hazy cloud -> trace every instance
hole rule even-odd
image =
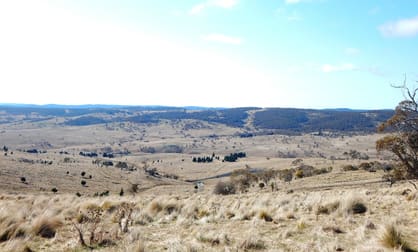
[[[292,4],[298,4],[304,2],[304,3],[311,2],[309,3],[314,2],[323,2],[326,0],[284,0],[285,4],[291,5]]]
[[[231,8],[238,4],[238,0],[210,0],[203,2],[196,5],[192,7],[191,11],[190,9],[190,14],[195,15],[199,14],[200,13],[205,9],[211,7],[215,7],[224,8],[226,9]]]
[[[371,8],[368,13],[370,14],[368,15],[377,15],[380,11],[380,7],[378,6],[374,6],[376,7]]]
[[[290,12],[288,11],[284,8],[279,8],[275,10],[275,13],[286,18],[289,21],[299,21],[303,19],[302,15],[299,12],[295,11]]]
[[[296,11],[292,12],[289,16],[288,14],[287,19],[289,21],[298,21],[302,20],[302,16],[297,12]]]
[[[348,55],[352,56],[353,55],[358,55],[360,52],[360,50],[356,48],[354,48],[348,47],[350,48],[345,48],[344,51],[345,54]]]
[[[367,67],[363,69],[360,69],[367,72],[371,74],[376,76],[383,77],[387,75],[387,73],[378,67],[370,66],[372,67]]]
[[[296,4],[301,2],[301,0],[285,0],[285,3],[288,4]]]
[[[242,43],[242,39],[237,37],[227,36],[228,35],[219,34],[213,33],[215,34],[209,34],[201,37],[205,40],[208,41],[209,41],[221,43],[228,44],[238,45]]]
[[[392,37],[407,37],[414,36],[418,34],[418,16],[408,19],[401,19],[393,22],[389,22],[382,25],[378,27],[379,31],[385,36]]]
[[[327,73],[334,72],[349,71],[356,70],[356,68],[353,64],[349,63],[346,63],[338,65],[324,64],[322,67],[322,72]]]

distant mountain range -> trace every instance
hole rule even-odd
[[[191,106],[186,107],[154,106],[97,105],[59,105],[55,104],[43,105],[21,104],[0,104],[0,123],[6,123],[18,120],[39,121],[60,117],[65,118],[64,125],[79,126],[117,122],[152,123],[156,123],[162,120],[172,120],[191,119],[224,124],[231,127],[244,128],[253,131],[267,131],[293,134],[296,133],[326,131],[361,132],[373,132],[378,124],[393,116],[394,110],[353,110],[344,108],[330,109],[308,109],[286,108],[262,108],[254,107],[232,108],[211,108]]]

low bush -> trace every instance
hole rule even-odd
[[[367,207],[364,202],[360,199],[353,198],[355,199],[350,199],[346,202],[345,207],[346,212],[352,214],[361,214],[366,212],[367,211]]]
[[[214,193],[219,195],[224,195],[235,194],[235,187],[234,183],[230,182],[226,182],[220,181],[215,185],[214,192]]]
[[[357,166],[351,165],[347,165],[343,166],[342,170],[345,171],[357,171],[359,168]]]

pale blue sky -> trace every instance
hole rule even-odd
[[[107,104],[238,107],[244,106],[316,108],[342,108],[369,109],[392,108],[403,98],[400,91],[392,88],[389,84],[402,84],[405,73],[411,87],[418,81],[418,0],[378,0],[358,1],[332,0],[189,0],[179,1],[167,0],[145,1],[63,0],[59,1],[35,0],[0,1],[0,81],[2,88],[0,103],[73,104]]]

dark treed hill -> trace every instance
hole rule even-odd
[[[86,115],[86,114],[97,113],[113,114],[119,111],[119,109],[115,108],[88,107],[84,108],[85,107],[75,107],[71,106],[67,107],[63,106],[58,107],[54,106],[40,106],[34,105],[22,106],[24,105],[18,106],[10,106],[4,105],[0,106],[0,110],[8,114],[13,115],[25,115],[54,116],[66,117]]]
[[[395,111],[391,110],[370,110],[328,109],[324,110],[283,108],[269,108],[263,109],[255,107],[231,108],[212,108],[186,107],[148,106],[88,105],[75,106],[57,105],[4,105],[0,106],[0,123],[7,123],[21,121],[34,122],[59,117],[65,118],[64,125],[75,126],[83,126],[116,122],[151,123],[157,123],[164,119],[173,121],[187,119],[191,119],[223,124],[233,127],[244,128],[248,121],[252,122],[254,128],[260,131],[271,131],[285,133],[297,133],[325,131],[366,132],[374,132],[377,125],[391,117]],[[249,111],[254,111],[252,120],[248,119]]]
[[[243,127],[245,123],[248,116],[247,111],[252,110],[257,108],[249,108],[242,108],[220,109],[211,110],[193,111],[181,110],[183,111],[170,111],[164,112],[148,113],[132,117],[126,118],[126,122],[127,121],[142,123],[151,123],[156,122],[160,120],[175,120],[190,119],[199,120],[218,123],[224,124],[233,127]]]
[[[390,118],[395,113],[391,110],[381,110],[363,111],[349,110],[322,110],[300,109],[291,109],[269,108],[255,113],[254,126],[260,129],[268,129],[301,132],[313,132],[322,130],[333,131],[354,131],[371,132],[375,131],[378,124]]]
[[[73,119],[72,119],[66,122],[65,124],[71,126],[84,126],[97,124],[101,124],[109,122],[109,120],[106,120],[96,116],[84,116]]]

